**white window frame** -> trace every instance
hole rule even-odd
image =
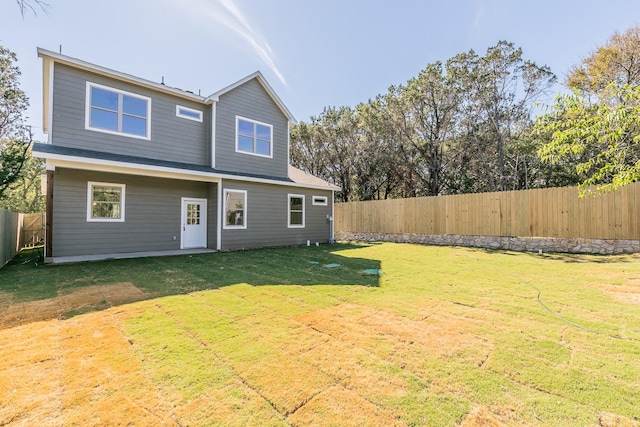
[[[125,202],[126,186],[125,184],[100,182],[88,181],[87,192],[87,222],[125,222]],[[93,186],[116,187],[121,188],[120,213],[121,212],[120,218],[96,218],[92,217],[93,190],[92,192]]]
[[[202,122],[203,120],[203,113],[202,111],[187,107],[180,105],[176,105],[176,116],[182,118],[198,122]],[[187,111],[189,112],[198,114],[199,118],[196,118],[186,115],[183,114],[182,111]]]
[[[223,225],[223,229],[247,229],[248,216],[247,215],[248,211],[247,198],[247,190],[231,189],[223,189],[223,216],[222,221]],[[244,203],[243,225],[227,225],[227,193],[243,193]]]
[[[305,195],[299,194],[293,194],[289,193],[287,199],[287,222],[288,228],[305,228],[306,214]],[[291,224],[291,197],[302,198],[302,224]]]
[[[235,134],[235,151],[238,153],[256,156],[266,158],[273,158],[274,143],[273,136],[273,125],[244,117],[236,115]],[[244,151],[239,149],[238,145],[239,139],[239,132],[238,134],[240,120],[241,120],[253,123],[255,128],[256,124],[264,126],[269,127],[270,131],[270,154],[266,155],[253,152]],[[254,137],[254,147],[255,145],[255,139],[257,139],[257,133]]]
[[[151,98],[119,89],[87,81],[86,84],[85,120],[85,129],[93,131],[132,138],[147,140],[151,140]],[[94,127],[91,126],[91,88],[94,87],[119,94],[147,101],[146,124],[146,136],[139,135]],[[122,99],[119,95],[118,110],[118,116],[119,128],[121,128],[122,114]]]
[[[328,204],[328,197],[326,196],[312,196],[312,205],[317,206],[327,206]]]

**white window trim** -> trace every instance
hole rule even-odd
[[[235,151],[238,153],[256,156],[266,158],[273,158],[274,143],[273,136],[273,125],[255,120],[240,116],[236,115],[235,134]],[[240,150],[239,151],[238,144],[239,137],[238,132],[239,124],[239,120],[243,120],[249,122],[269,127],[270,131],[270,155],[265,155],[257,153]]]
[[[312,196],[312,205],[317,206],[327,206],[328,204],[328,200],[327,196]],[[324,201],[316,201],[316,199],[321,199]]]
[[[287,199],[287,222],[288,228],[305,228],[306,212],[305,199],[305,195],[297,194],[293,194],[289,193]],[[302,224],[291,224],[291,198],[294,197],[302,198]]]
[[[182,118],[198,122],[202,122],[203,120],[203,113],[202,111],[187,107],[180,105],[176,105],[176,116]],[[181,109],[182,110],[198,114],[200,118],[195,118],[181,113]]]
[[[247,215],[248,210],[247,201],[247,190],[229,189],[223,189],[223,217],[222,219],[223,229],[247,229],[248,216]],[[242,226],[234,225],[226,225],[226,215],[227,207],[226,203],[227,199],[227,193],[231,193],[229,192],[242,193],[244,198],[244,223]]]
[[[125,222],[125,198],[126,186],[125,184],[111,183],[98,182],[88,181],[87,194],[87,222]],[[120,202],[121,206],[121,218],[92,218],[92,206],[93,196],[92,187],[94,186],[119,187],[121,188],[121,198]]]
[[[86,84],[85,119],[85,129],[98,132],[138,139],[151,140],[151,98],[111,87],[87,81]],[[128,96],[133,97],[147,101],[147,119],[146,136],[137,135],[128,133],[99,128],[92,127],[90,122],[91,116],[90,117],[91,107],[91,88],[94,87]]]

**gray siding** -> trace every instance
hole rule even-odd
[[[224,180],[223,189],[247,190],[247,229],[222,229],[222,249],[238,249],[271,246],[293,245],[306,244],[306,241],[326,243],[330,237],[330,225],[325,216],[332,214],[332,195],[330,191],[312,190],[286,186],[242,182]],[[300,194],[305,195],[305,228],[288,228],[288,194]],[[312,195],[328,197],[328,206],[312,206]]]
[[[272,99],[257,80],[253,79],[221,96],[216,108],[215,168],[222,170],[282,177],[288,177],[288,120]],[[273,126],[273,145],[272,150],[273,158],[267,158],[244,153],[235,152],[236,142],[236,115],[257,121],[267,123]]]
[[[55,145],[164,160],[203,165],[211,165],[210,148],[210,107],[202,104],[119,81],[95,74],[56,63],[54,75],[52,142]],[[151,98],[151,139],[147,140],[104,133],[85,129],[86,82],[88,81],[131,92]],[[203,123],[176,117],[176,104],[203,111]]]
[[[208,183],[207,197],[208,201],[207,212],[207,221],[208,226],[207,231],[208,234],[207,239],[207,248],[217,250],[217,217],[218,213],[217,202],[217,194],[218,184],[214,183]]]
[[[180,248],[181,228],[181,197],[207,198],[215,184],[136,176],[56,168],[54,182],[53,257],[166,250],[175,250]],[[125,184],[125,221],[108,223],[102,222],[87,222],[87,181],[92,181]],[[216,240],[216,224],[208,222],[208,246]],[[208,220],[215,219],[215,200],[207,202]]]

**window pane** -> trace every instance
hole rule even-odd
[[[270,143],[266,141],[260,140],[256,140],[256,153],[268,156],[271,155],[270,150]]]
[[[199,120],[201,120],[201,112],[187,110],[183,108],[181,108],[180,107],[179,112],[180,115],[192,118]]]
[[[231,225],[244,226],[244,194],[242,193],[228,192],[226,195],[226,225]]]
[[[257,138],[269,141],[271,140],[271,128],[267,126],[256,124],[257,132]]]
[[[242,120],[238,120],[238,134],[240,135],[244,135],[253,137],[254,135],[254,124],[251,122],[246,121]]]
[[[92,218],[109,218],[116,219],[120,218],[120,205],[115,203],[101,202],[94,202],[92,208]]]
[[[303,208],[302,203],[302,198],[298,197],[291,197],[290,200],[290,210],[293,211],[302,211]]]
[[[123,95],[123,113],[144,117],[148,116],[147,115],[147,101],[137,98]]]
[[[146,119],[126,115],[122,115],[122,132],[136,135],[147,136],[147,123]]]
[[[91,114],[90,121],[90,127],[105,129],[114,131],[118,131],[118,116],[116,112],[113,112],[92,108],[90,114]]]
[[[106,202],[120,202],[121,190],[122,188],[117,187],[93,186],[93,202],[99,202],[101,201]]]
[[[293,225],[302,225],[302,219],[303,215],[302,212],[291,212],[290,215],[290,224]]]
[[[111,110],[116,111],[118,110],[118,93],[113,92],[98,88],[94,87],[91,87],[91,105],[93,106]]]
[[[238,149],[239,151],[252,152],[254,151],[253,146],[253,139],[251,138],[246,137],[242,136],[238,136]]]

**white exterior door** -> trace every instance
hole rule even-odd
[[[181,248],[203,248],[207,246],[206,207],[207,203],[205,199],[182,198],[182,216]]]

